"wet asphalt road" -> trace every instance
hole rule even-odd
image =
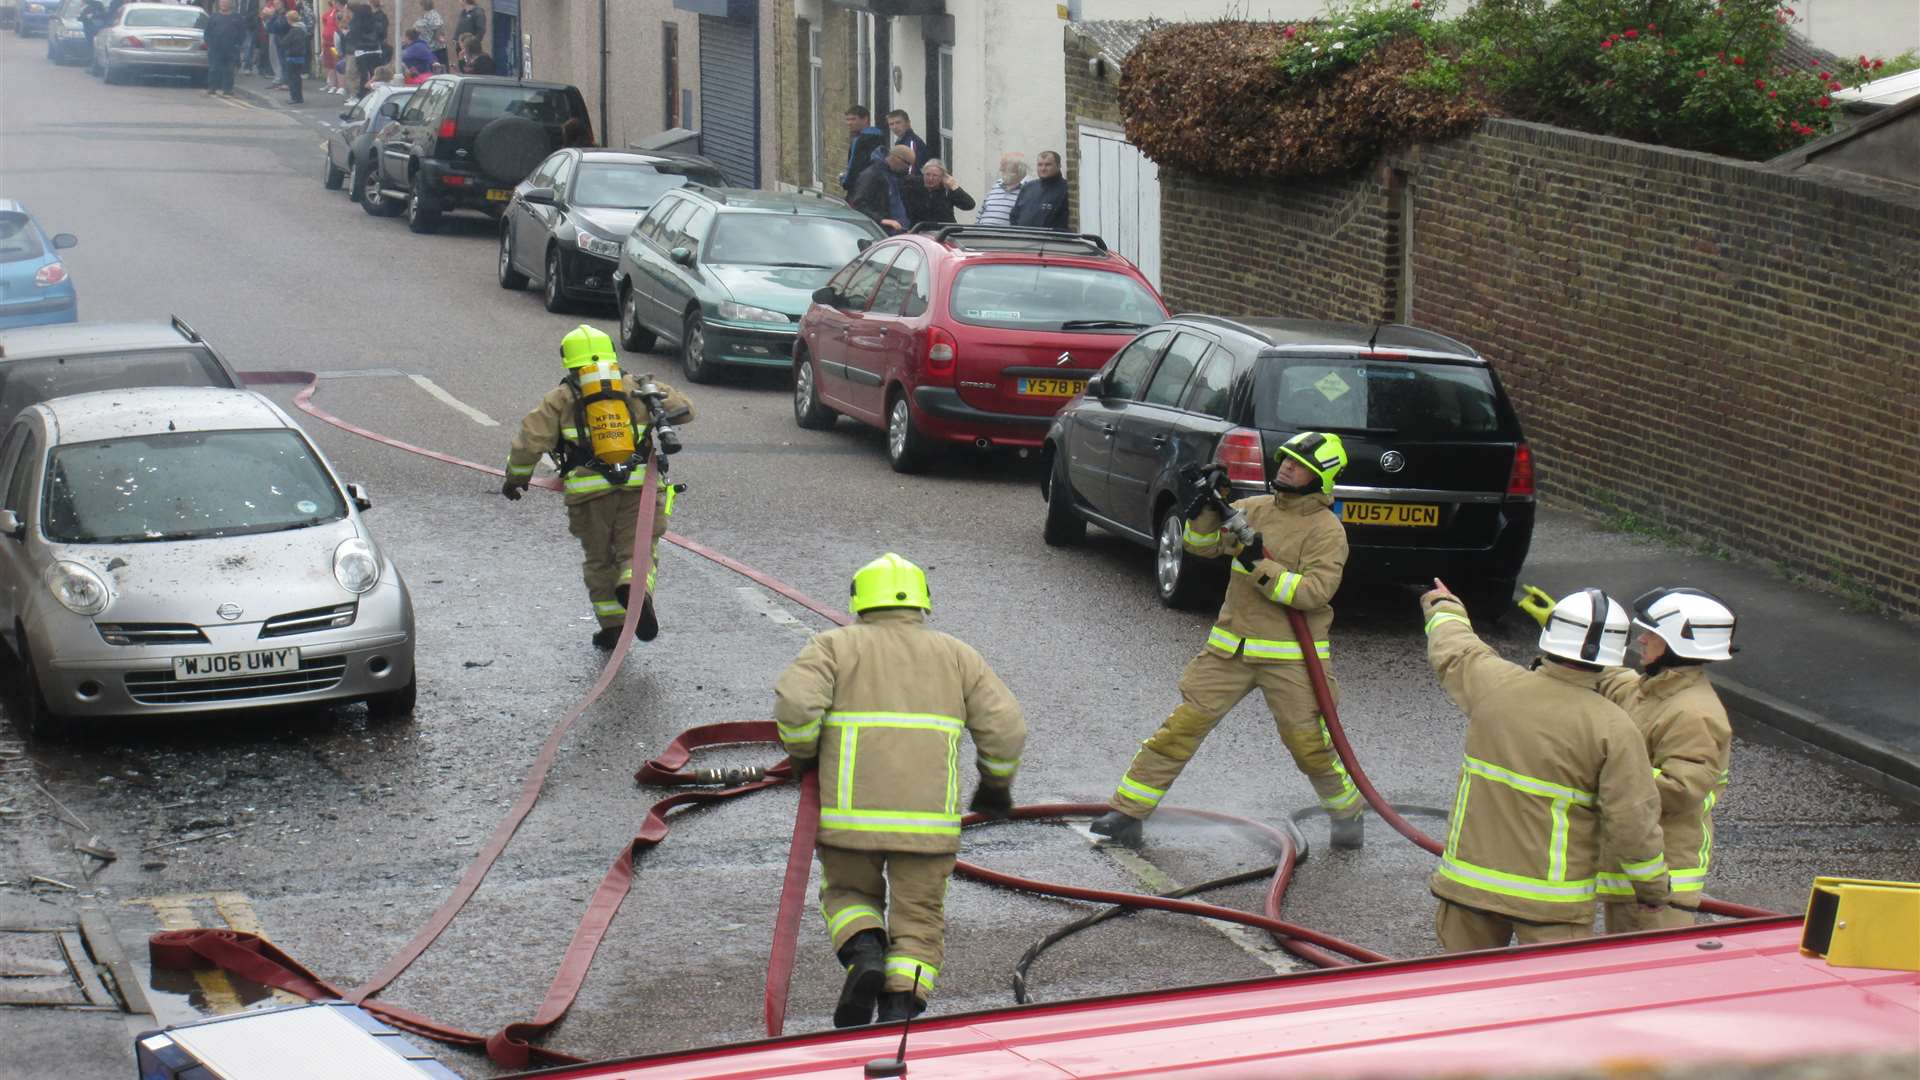
[[[174,918],[213,926],[256,919],[275,943],[343,987],[371,974],[438,904],[508,804],[546,733],[597,676],[600,658],[557,496],[506,503],[489,476],[402,453],[301,418],[341,474],[371,488],[370,523],[405,574],[417,606],[421,702],[412,723],[370,726],[359,707],[106,727],[77,742],[33,748],[40,780],[123,856],[91,881],[142,964],[144,936]],[[477,461],[502,461],[515,422],[558,377],[557,339],[583,318],[612,331],[611,313],[547,314],[534,296],[497,288],[489,223],[457,218],[423,238],[320,188],[319,134],[293,118],[164,83],[115,88],[41,59],[41,42],[0,38],[0,194],[23,199],[48,229],[81,237],[69,258],[86,320],[185,317],[242,369],[390,370],[422,375],[498,425],[486,425],[397,374],[325,378],[316,403],[356,424]],[[956,457],[920,479],[890,473],[876,432],[798,430],[778,377],[689,388],[699,413],[673,475],[690,484],[674,528],[833,604],[854,567],[888,548],[920,561],[931,575],[938,626],[977,644],[1026,706],[1033,732],[1017,793],[1022,802],[1102,801],[1136,744],[1176,700],[1174,680],[1205,634],[1207,615],[1162,610],[1151,597],[1149,552],[1096,532],[1078,551],[1043,546],[1036,470],[1012,457]],[[635,787],[632,770],[686,726],[767,716],[772,680],[822,620],[714,564],[669,547],[660,574],[661,639],[642,647],[565,744],[542,800],[467,911],[384,998],[475,1031],[531,1015],[593,887],[658,793]],[[594,1058],[758,1036],[762,970],[796,796],[786,788],[676,819],[672,839],[647,857],[574,1010],[549,1043]],[[1732,900],[1797,911],[1814,873],[1920,879],[1920,814],[1798,745],[1740,740],[1720,824],[1712,891]],[[1396,801],[1433,806],[1450,801],[1463,723],[1428,675],[1411,592],[1343,600],[1334,659],[1351,736],[1374,779]],[[1289,962],[1255,939],[1169,916],[1141,916],[1110,924],[1058,947],[1035,967],[1035,995],[1050,999],[1263,975]],[[1323,854],[1324,823],[1305,823],[1316,852],[1296,875],[1287,916],[1398,957],[1431,950],[1430,859],[1374,822],[1363,853]],[[949,954],[936,1007],[953,1012],[1010,1003],[1009,969],[1029,942],[1083,909],[960,882],[951,890]],[[1312,801],[1254,700],[1223,722],[1170,799],[1276,821]],[[1019,873],[1116,888],[1141,888],[1141,872],[1058,824],[1026,824],[972,834],[965,856]],[[1216,830],[1157,828],[1145,856],[1153,872],[1186,884],[1266,862],[1257,846]],[[1534,545],[1542,571],[1662,549],[1549,512]],[[802,933],[788,1030],[826,1025],[838,974],[811,909]],[[155,997],[165,1020],[232,1005],[226,987],[163,973]],[[622,362],[682,383],[675,357],[659,353]],[[1245,884],[1215,898],[1257,910],[1261,887]],[[1531,638],[1511,621],[1497,639],[1517,659]],[[713,754],[716,763],[773,761],[772,751]],[[466,1074],[490,1072],[477,1056],[444,1052]],[[36,867],[0,866],[9,887]]]

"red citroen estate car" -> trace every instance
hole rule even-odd
[[[886,431],[889,462],[897,472],[913,472],[942,444],[1038,448],[1055,413],[1138,331],[1167,317],[1163,301],[1139,271],[1095,236],[1012,228],[936,224],[873,244],[815,293],[794,345],[794,415],[801,428],[828,429],[841,414]]]

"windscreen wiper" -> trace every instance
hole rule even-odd
[[[1064,321],[1061,326],[1061,330],[1092,329],[1144,329],[1147,324],[1125,320],[1098,319]]]

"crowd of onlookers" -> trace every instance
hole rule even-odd
[[[304,102],[304,80],[317,71],[323,74],[325,93],[358,98],[370,83],[390,81],[396,71],[391,19],[382,0],[323,0],[324,10],[316,14],[313,0],[211,0],[214,5],[205,32],[209,63],[208,94],[232,94],[236,73],[269,77],[268,90],[286,89],[291,103]],[[488,16],[477,0],[460,0],[451,26],[432,0],[419,0],[420,14],[403,33],[397,72],[411,85],[437,72],[456,71],[467,74],[494,74],[494,61],[484,48]]]
[[[891,232],[902,232],[927,223],[956,223],[955,212],[978,209],[976,224],[1063,230],[1068,229],[1068,195],[1059,152],[1048,150],[1037,155],[1031,177],[1025,160],[1019,153],[1005,153],[999,164],[999,174],[980,201],[961,188],[946,164],[930,155],[926,142],[912,130],[910,114],[900,109],[886,113],[886,128],[873,125],[870,110],[856,103],[844,114],[850,135],[849,158],[839,181],[852,207],[864,213]]]

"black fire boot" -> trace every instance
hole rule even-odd
[[[615,587],[614,594],[615,599],[622,609],[628,606],[630,595],[630,584],[620,584]]]
[[[1139,849],[1143,844],[1143,822],[1117,810],[1110,810],[1094,820],[1089,825],[1092,832],[1122,846]]]
[[[621,629],[622,628],[618,626],[600,628],[592,637],[592,643],[595,647],[606,650],[612,650],[617,643]]]
[[[1364,845],[1363,816],[1356,816],[1349,818],[1331,818],[1331,846],[1337,849],[1354,850],[1361,849]]]
[[[884,1023],[904,1021],[922,1013],[926,1006],[925,1002],[918,999],[912,991],[890,991],[881,995],[877,1023]]]
[[[873,1022],[875,1006],[884,985],[886,937],[881,930],[869,929],[855,934],[838,951],[838,956],[848,973],[834,1013],[834,1027],[841,1028],[864,1025]]]
[[[655,613],[653,599],[650,594],[644,599],[634,636],[641,641],[652,641],[658,636],[659,626]]]

